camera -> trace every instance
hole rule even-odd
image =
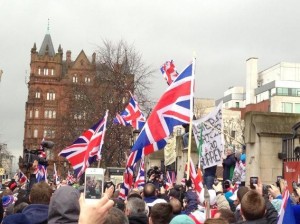
[[[149,179],[153,174],[155,175],[155,179],[160,179],[160,178],[162,174],[162,170],[161,172],[157,166],[154,166],[154,167],[148,170],[147,175]]]
[[[255,189],[255,188],[254,184],[258,184],[258,177],[250,177],[250,187],[251,189]]]

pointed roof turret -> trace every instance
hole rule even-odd
[[[46,34],[44,38],[43,42],[39,51],[39,55],[45,55],[46,51],[48,54],[48,55],[53,57],[55,55],[55,51],[54,48],[50,34]]]

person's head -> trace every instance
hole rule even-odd
[[[125,204],[123,200],[119,198],[115,198],[111,199],[114,201],[114,207],[118,208],[119,209],[124,212],[125,210]]]
[[[213,218],[209,218],[203,223],[206,224],[229,224],[229,222],[222,218],[218,218],[212,219]]]
[[[224,190],[226,191],[228,189],[233,187],[232,184],[233,183],[229,180],[225,180],[224,183]]]
[[[266,211],[266,207],[265,200],[259,193],[254,190],[250,190],[244,195],[241,201],[241,212],[242,214],[246,220],[255,220],[259,219],[263,217]]]
[[[63,186],[57,189],[53,194],[51,198],[49,206],[48,219],[48,224],[61,223],[78,223],[79,215],[80,212],[79,201],[80,192],[76,189],[71,186],[66,185],[68,186]]]
[[[108,212],[106,216],[103,224],[129,224],[128,218],[125,215],[120,209],[113,207]]]
[[[126,216],[133,216],[143,213],[141,214],[145,214],[145,205],[146,205],[144,201],[143,200],[139,198],[133,197],[128,200],[126,204],[125,213]]]
[[[173,218],[170,223],[171,224],[195,224],[195,223],[192,218],[191,219],[188,215],[182,214],[183,215],[178,215]]]
[[[52,194],[52,190],[50,186],[45,182],[41,182],[34,184],[31,189],[29,196],[29,201],[33,204],[44,204],[48,205],[50,202],[50,201]]]
[[[244,186],[242,186],[238,189],[237,194],[237,199],[239,203],[241,202],[243,197],[249,190],[249,188]]]
[[[227,155],[229,155],[233,154],[233,148],[230,146],[228,146],[227,149]]]
[[[192,187],[192,180],[191,179],[187,179],[186,181],[186,185],[187,189],[188,187]]]
[[[171,199],[170,200],[170,204],[172,207],[173,215],[177,215],[181,213],[182,208],[181,203],[178,199],[174,198],[173,198]]]
[[[156,190],[155,185],[151,183],[147,183],[144,187],[144,192],[143,190],[144,197],[148,197],[155,196],[156,194]]]
[[[214,218],[222,218],[230,223],[234,223],[236,222],[234,213],[229,209],[221,209],[219,210],[218,210],[216,214],[215,213]]]
[[[157,203],[152,207],[149,219],[149,224],[167,224],[171,221],[173,213],[172,208],[172,206],[168,203]]]

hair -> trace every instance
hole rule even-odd
[[[123,213],[120,209],[113,207],[108,211],[108,212],[103,223],[106,224],[129,224],[128,218],[125,216],[124,211]]]
[[[218,218],[212,219],[214,218],[209,218],[203,223],[206,224],[228,224],[230,223],[226,220],[222,218]]]
[[[170,201],[170,205],[172,206],[172,210],[174,215],[181,214],[182,207],[181,203],[178,199],[174,198],[173,197]]]
[[[248,187],[242,186],[238,189],[237,193],[237,197],[239,201],[240,203],[242,199],[245,194],[249,191]]]
[[[131,198],[138,198],[142,199],[142,197],[139,192],[135,191],[130,191],[127,197],[127,201],[128,200]]]
[[[246,220],[256,220],[262,218],[264,215],[266,210],[266,206],[265,199],[257,192],[253,190],[249,190],[243,197],[241,203],[241,211],[243,215]]]
[[[151,209],[150,217],[152,221],[153,224],[168,224],[171,220],[173,216],[173,212],[172,207],[169,203],[156,203]]]
[[[145,214],[145,203],[142,199],[138,198],[133,198],[135,197],[131,198],[127,201],[126,208],[128,211],[130,215],[134,215],[141,214],[141,213]]]
[[[144,197],[148,197],[155,196],[156,189],[154,184],[150,183],[147,183],[144,187],[143,193],[144,191]]]
[[[186,187],[191,187],[192,185],[192,181],[193,180],[190,179],[186,180],[185,184],[186,182]]]
[[[230,223],[235,223],[236,221],[236,219],[234,213],[229,209],[221,209],[216,212],[220,214],[219,218],[222,218]]]
[[[125,204],[123,200],[118,198],[114,198],[112,199],[114,202],[114,207],[118,208],[119,209],[124,212],[125,210]]]
[[[30,196],[29,196],[31,204],[44,204],[48,205],[50,203],[50,199],[52,195],[52,190],[50,186],[46,183],[44,182],[40,182],[35,184],[34,184],[30,192]]]

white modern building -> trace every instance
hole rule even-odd
[[[222,98],[216,101],[216,104],[223,100],[223,108],[244,108],[249,105],[254,110],[269,112],[298,113],[300,113],[300,63],[281,62],[271,67],[260,72],[258,72],[258,58],[249,58],[246,62],[247,73],[246,76],[246,90],[242,87],[232,87],[227,90]]]

